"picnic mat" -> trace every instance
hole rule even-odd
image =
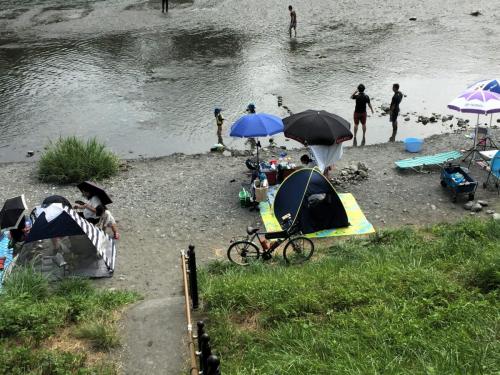
[[[375,230],[373,226],[366,218],[356,201],[353,195],[349,193],[340,193],[339,196],[347,213],[350,225],[349,227],[323,230],[306,235],[308,237],[315,238],[334,237],[360,235],[375,233]],[[268,193],[268,202],[261,202],[259,205],[260,213],[267,232],[281,231],[281,227],[274,215],[272,205],[274,201],[274,197],[278,188],[278,185],[269,187]]]
[[[0,273],[0,290],[3,280],[4,271],[6,268],[7,269],[12,260],[12,249],[8,249],[9,239],[6,233],[2,237],[2,234],[0,234],[0,257],[5,256],[6,258],[4,266],[4,270],[1,270]]]

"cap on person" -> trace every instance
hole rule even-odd
[[[364,92],[365,88],[366,87],[362,84],[359,84],[357,88],[359,92]]]

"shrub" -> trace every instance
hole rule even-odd
[[[95,349],[103,351],[112,349],[119,346],[120,342],[116,327],[115,326],[103,321],[92,321],[94,322],[83,323],[75,332],[75,337],[82,339],[86,339],[90,341]]]
[[[12,273],[6,279],[4,283],[4,291],[6,296],[17,298],[20,296],[24,296],[36,300],[40,300],[48,296],[49,292],[48,280],[40,273],[35,271],[29,267],[16,267]]]
[[[47,149],[42,155],[39,164],[38,175],[39,179],[46,182],[65,183],[74,183],[86,180],[99,180],[113,176],[118,172],[119,160],[115,154],[107,150],[104,145],[93,138],[85,142],[75,137],[69,137],[67,138],[60,138],[55,142],[50,142]]]

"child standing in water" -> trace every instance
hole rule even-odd
[[[217,131],[218,143],[222,145],[223,145],[222,132],[222,128],[224,120],[224,119],[221,113],[221,109],[219,108],[215,108],[214,113],[214,115],[216,119]]]

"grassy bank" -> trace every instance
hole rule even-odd
[[[444,224],[421,230],[405,229],[383,232],[366,240],[352,240],[319,252],[326,255],[301,267],[286,267],[276,264],[257,264],[245,269],[235,268],[222,263],[213,264],[201,277],[203,302],[213,346],[221,357],[223,373],[231,374],[497,374],[500,362],[500,349],[498,341],[500,317],[499,287],[500,283],[500,221],[465,221],[454,225]]]
[[[127,292],[96,290],[88,281],[79,279],[67,279],[59,284],[49,285],[44,277],[28,269],[20,269],[6,280],[0,299],[0,374],[20,375],[25,374],[47,375],[56,374],[98,374],[109,375],[118,373],[115,365],[106,360],[106,352],[119,345],[119,338],[115,324],[121,307],[138,299],[137,295]]]

